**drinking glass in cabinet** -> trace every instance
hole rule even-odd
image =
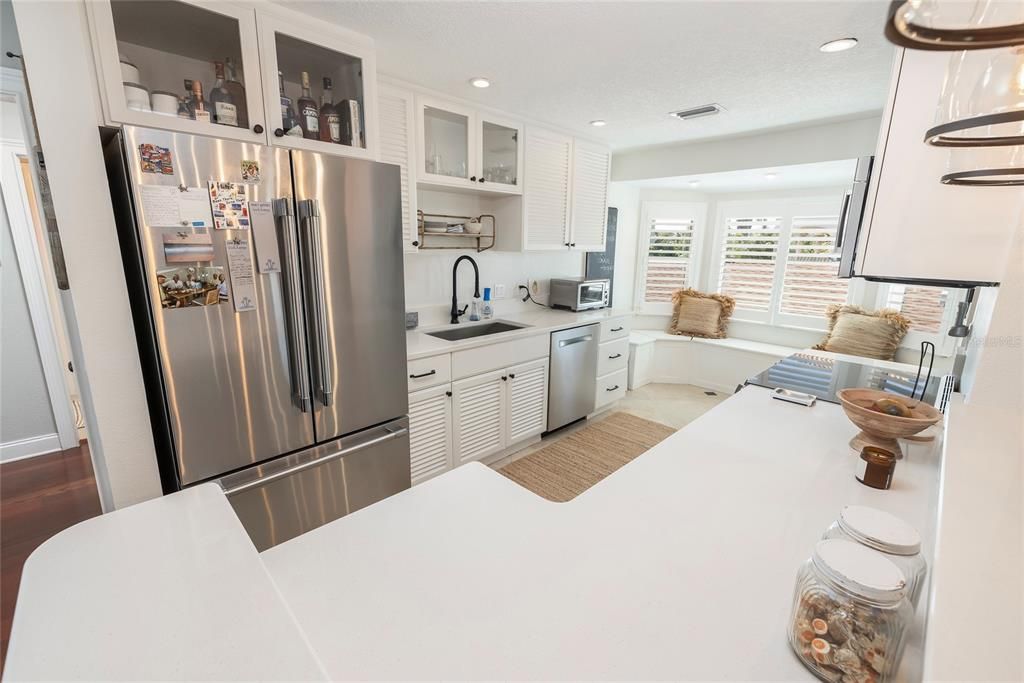
[[[240,128],[248,128],[249,120],[242,64],[241,30],[237,18],[174,0],[139,2],[132,0],[112,0],[110,6],[120,63],[121,79],[124,83],[125,103],[128,108]],[[139,97],[156,98],[156,102],[141,102]],[[182,98],[178,103],[171,102],[174,97]]]
[[[358,57],[310,43],[280,32],[274,32],[278,71],[281,108],[281,121],[274,133],[280,137],[286,135],[361,148],[366,146],[362,60]]]
[[[468,148],[469,132],[469,120],[467,116],[443,110],[435,107],[425,106],[423,111],[425,166],[426,173],[443,176],[462,178],[468,178],[469,154]]]
[[[518,172],[517,164],[518,156],[518,129],[483,121],[482,126],[482,172],[484,179],[488,182],[511,185],[516,185]]]

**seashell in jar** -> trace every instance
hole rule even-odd
[[[832,665],[839,669],[845,674],[856,675],[863,671],[863,663],[860,657],[851,649],[847,647],[840,647],[834,653],[832,657]]]
[[[867,662],[874,671],[880,674],[884,671],[887,662],[884,651],[873,648],[869,648],[862,656],[863,660]]]
[[[805,619],[798,619],[794,626],[796,635],[800,642],[807,644],[809,644],[816,636],[809,622]]]
[[[854,625],[849,613],[844,609],[840,608],[832,610],[828,613],[827,620],[829,632],[837,642],[845,642],[850,639],[854,632]]]
[[[812,655],[815,661],[822,665],[829,666],[832,662],[832,649],[830,644],[822,638],[814,638],[811,642]]]
[[[826,635],[829,631],[829,624],[824,619],[816,618],[811,621],[810,627],[816,635],[821,636]]]

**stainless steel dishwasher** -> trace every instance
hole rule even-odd
[[[599,324],[592,324],[552,333],[550,343],[550,368],[547,430],[552,431],[594,412],[598,355],[598,338]]]

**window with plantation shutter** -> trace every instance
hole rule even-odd
[[[885,307],[899,311],[911,321],[909,330],[933,334],[940,333],[945,319],[947,307],[950,303],[950,292],[944,288],[903,285],[894,285],[889,286]]]
[[[719,278],[719,292],[734,298],[738,308],[765,311],[770,310],[775,276],[775,265],[782,232],[781,218],[777,217],[731,217],[726,219],[725,232]]]
[[[786,314],[823,317],[828,306],[845,304],[850,280],[837,278],[840,254],[835,247],[836,232],[838,223],[838,216],[821,216],[817,217],[795,217],[791,220],[779,312]]]
[[[642,224],[645,228],[641,250],[639,281],[639,307],[650,312],[669,312],[673,293],[679,289],[696,286],[696,265],[699,260],[699,231],[706,212],[706,204],[678,202],[644,202],[642,214]]]

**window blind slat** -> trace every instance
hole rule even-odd
[[[816,216],[812,217],[795,217],[792,222],[784,272],[779,309],[781,313],[819,317],[823,317],[829,305],[846,303],[849,281],[837,279],[840,253],[833,247],[839,218],[832,216]]]
[[[899,311],[910,320],[910,330],[931,333],[937,333],[941,331],[945,311],[949,301],[950,291],[941,288],[904,285],[891,285],[889,291],[886,307]]]
[[[720,265],[719,291],[734,298],[738,307],[756,310],[769,310],[774,280],[775,262],[781,236],[781,218],[745,217],[727,219],[722,261]]]
[[[647,267],[644,276],[643,299],[645,303],[666,303],[671,301],[671,297],[674,292],[689,285],[690,258],[693,238],[694,222],[688,219],[665,219],[653,218],[648,225]]]

